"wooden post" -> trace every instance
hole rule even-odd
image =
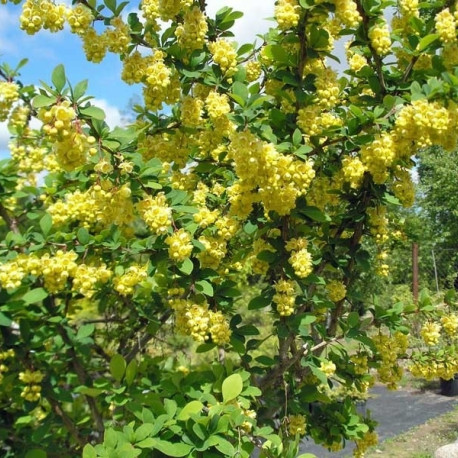
[[[418,301],[419,287],[418,264],[418,256],[419,250],[418,245],[417,243],[413,243],[412,248],[412,270],[413,274],[412,289],[414,302],[417,303]]]

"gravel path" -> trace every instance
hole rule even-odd
[[[377,429],[380,442],[405,432],[415,426],[421,425],[431,418],[439,416],[453,409],[458,403],[458,398],[453,398],[442,396],[433,392],[423,392],[403,390],[393,391],[389,391],[383,386],[376,386],[371,390],[372,396],[367,403],[367,407],[371,412],[374,419],[379,422]],[[350,443],[343,451],[331,453],[322,447],[306,441],[300,449],[301,453],[309,452],[314,454],[319,458],[338,457],[343,458],[351,455],[352,448]]]

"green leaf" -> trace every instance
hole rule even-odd
[[[83,449],[83,453],[82,457],[85,458],[97,458],[97,454],[94,448],[91,444],[86,444]]]
[[[154,424],[150,423],[146,423],[142,425],[135,431],[135,442],[138,442],[143,440],[152,435],[152,431],[154,430]]]
[[[104,2],[108,9],[115,14],[116,12],[116,0],[104,0]]]
[[[293,134],[293,139],[292,137],[293,143],[296,147],[297,146],[302,142],[302,132],[297,128],[296,128]]]
[[[232,374],[223,381],[222,388],[223,401],[226,403],[234,399],[239,396],[243,389],[243,382],[242,377],[238,374]]]
[[[303,209],[301,209],[301,213],[302,213],[311,219],[318,222],[327,222],[331,221],[331,218],[326,214],[316,207],[306,207]]]
[[[82,81],[78,83],[77,83],[73,91],[74,102],[75,101],[76,101],[83,97],[86,92],[88,85],[88,80],[86,79]]]
[[[83,227],[82,227],[78,229],[77,236],[78,241],[83,245],[86,245],[90,240],[90,235],[87,229]]]
[[[357,312],[350,312],[346,320],[349,327],[353,328],[358,326],[360,322],[359,316]]]
[[[156,439],[151,438],[147,438],[135,444],[137,447],[150,449],[154,448],[155,443]]]
[[[78,330],[76,338],[78,340],[88,337],[93,333],[95,329],[95,325],[92,323],[90,324],[86,324],[80,327]]]
[[[200,413],[202,410],[204,406],[201,401],[194,400],[185,405],[178,415],[176,420],[185,421],[189,419],[191,415]]]
[[[0,326],[3,326],[8,327],[11,325],[12,321],[8,316],[1,312],[0,313]]]
[[[280,45],[267,45],[264,49],[264,54],[269,58],[280,63],[288,64],[290,62],[290,58],[288,54],[284,48]]]
[[[60,93],[64,87],[66,83],[66,78],[64,66],[60,64],[53,70],[51,79],[58,93],[59,92]]]
[[[48,234],[52,227],[52,218],[50,214],[46,213],[40,220],[39,224],[43,234],[45,236]]]
[[[427,48],[439,38],[439,34],[429,34],[422,38],[418,44],[417,47],[416,51],[421,52],[422,52]]]
[[[248,98],[249,94],[249,93],[248,89],[246,85],[238,81],[235,81],[232,86],[232,92],[239,97],[240,97],[243,102],[241,105],[244,106]]]
[[[85,116],[96,119],[102,121],[104,120],[106,116],[104,111],[100,108],[94,106],[90,106],[85,108],[80,108],[79,112]]]
[[[267,307],[267,306],[271,305],[272,301],[272,297],[260,296],[259,296],[254,298],[249,302],[248,306],[248,310],[254,310]]]
[[[190,275],[193,270],[194,266],[192,261],[188,258],[178,265],[178,269],[183,273],[187,275]]]
[[[132,359],[126,368],[125,379],[127,385],[130,386],[133,382],[137,373],[137,369],[138,365],[135,359]]]
[[[214,291],[213,287],[211,283],[205,280],[201,280],[201,281],[196,282],[195,286],[198,291],[208,296],[213,297],[214,293]]]
[[[226,456],[227,456],[231,457],[236,456],[236,451],[233,445],[228,441],[222,437],[218,436],[218,441],[215,447],[219,452]]]
[[[110,365],[110,372],[114,379],[119,382],[121,381],[124,375],[126,368],[126,362],[122,355],[118,354],[116,354],[111,358]]]
[[[306,454],[302,454],[297,457],[298,458],[317,458],[316,455],[309,453],[304,453]]]
[[[33,108],[38,108],[47,107],[56,103],[56,97],[51,97],[44,95],[40,94],[33,98],[32,103]]]
[[[158,450],[167,456],[176,457],[182,457],[189,456],[193,446],[187,444],[181,443],[174,443],[163,440],[158,439],[154,439],[154,448]]]
[[[27,452],[24,458],[47,458],[48,455],[47,454],[44,450],[40,449],[32,449]]]
[[[40,302],[47,297],[48,297],[48,292],[42,288],[37,288],[29,291],[22,298],[26,305],[34,303]]]

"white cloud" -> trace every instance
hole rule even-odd
[[[207,13],[210,17],[214,17],[216,12],[224,6],[232,7],[236,11],[244,12],[244,16],[236,21],[232,30],[235,35],[235,39],[239,44],[250,43],[256,39],[256,35],[266,33],[272,23],[266,19],[273,17],[274,13],[274,0],[264,0],[260,1],[248,0],[227,0],[223,2],[222,0],[212,0],[208,2]]]
[[[106,116],[105,121],[111,129],[117,126],[122,127],[125,123],[121,112],[118,107],[112,105],[104,99],[95,99],[92,103],[100,108],[105,112]]]
[[[10,134],[7,128],[7,123],[5,122],[1,122],[0,125],[0,159],[8,156],[9,155],[8,150],[8,144],[10,136]]]

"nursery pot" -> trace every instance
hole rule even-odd
[[[458,374],[455,374],[455,375],[452,379],[448,380],[440,379],[440,394],[446,396],[452,397],[454,396],[458,396]]]

